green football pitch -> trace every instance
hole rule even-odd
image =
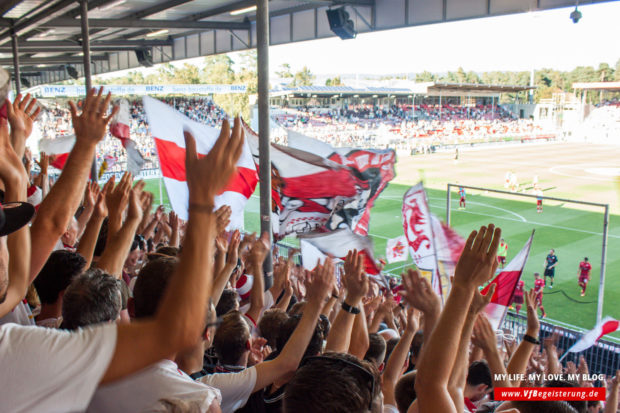
[[[397,167],[397,177],[385,190],[375,204],[371,214],[370,233],[374,243],[376,257],[385,256],[386,240],[403,234],[401,210],[403,194],[413,184],[424,178],[431,210],[443,220],[446,215],[446,186],[447,182],[503,190],[504,174],[510,170],[517,173],[523,190],[528,194],[533,176],[537,175],[541,186],[548,196],[611,204],[613,214],[618,210],[615,178],[608,176],[610,168],[616,167],[620,149],[605,147],[595,148],[581,144],[550,144],[546,145],[528,145],[461,152],[458,163],[454,161],[453,153],[441,153],[416,157],[400,157]],[[533,287],[534,272],[543,272],[544,259],[551,248],[555,249],[559,262],[556,271],[554,289],[545,288],[544,305],[549,319],[589,329],[595,324],[599,285],[603,222],[602,210],[555,202],[545,202],[543,214],[537,214],[534,199],[508,195],[493,195],[484,192],[468,191],[466,210],[458,210],[458,192],[453,187],[451,222],[453,228],[465,238],[471,231],[491,222],[502,228],[503,236],[509,245],[508,261],[520,250],[533,230],[537,230],[523,277],[528,289]],[[620,290],[620,255],[620,216],[611,214],[609,231],[604,308],[603,314],[620,319],[620,307],[618,301]],[[257,191],[247,203],[245,221],[247,231],[257,231],[259,227],[259,201]],[[586,255],[592,264],[591,279],[585,296],[581,297],[577,280],[578,264]],[[386,271],[395,275],[412,265],[411,261],[387,265]],[[147,187],[159,200],[159,183],[155,180],[147,183]],[[550,152],[557,159],[554,164],[547,163]],[[164,187],[162,193],[163,204],[168,204],[167,194]]]

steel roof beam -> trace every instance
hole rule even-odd
[[[63,56],[53,56],[55,57],[35,58],[32,57],[28,58],[24,58],[20,59],[20,64],[24,65],[51,64],[81,64],[85,60],[81,57]],[[13,59],[0,59],[0,65],[7,66],[13,66]],[[107,56],[91,56],[91,61],[103,61],[107,60]]]
[[[250,23],[203,21],[205,22],[195,21],[163,20],[118,19],[88,19],[90,28],[123,28],[127,29],[136,28],[163,29],[195,29],[210,30],[214,29],[233,30],[250,30]],[[60,27],[80,27],[80,19],[58,18],[41,25],[41,27],[51,28]]]

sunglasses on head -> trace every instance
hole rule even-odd
[[[300,367],[302,367],[308,364],[318,360],[330,362],[339,365],[343,367],[349,366],[354,368],[363,373],[364,378],[368,380],[369,389],[371,390],[370,397],[370,401],[368,407],[368,411],[372,411],[372,407],[374,399],[375,389],[375,376],[369,371],[362,366],[356,363],[349,361],[345,359],[329,357],[330,356],[311,356],[302,360]]]

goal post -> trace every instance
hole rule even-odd
[[[609,225],[609,204],[598,203],[545,196],[539,196],[544,200],[556,201],[560,202],[584,205],[603,209],[604,216],[603,223],[602,246],[600,274],[598,297],[596,318],[597,323],[601,321],[602,317],[604,298],[604,289],[605,281],[607,248]],[[512,197],[538,198],[538,195],[513,192],[509,191],[478,187],[458,184],[448,183],[446,194],[446,221],[449,226],[451,225],[451,192],[453,187],[468,189],[484,192],[494,193],[508,195]]]

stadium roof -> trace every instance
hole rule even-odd
[[[613,91],[620,91],[620,80],[615,82],[581,82],[573,83],[573,89],[594,90]]]
[[[256,0],[89,0],[88,7],[93,74],[140,67],[135,51],[141,49],[151,53],[153,62],[158,63],[247,49],[256,47]],[[574,6],[574,0],[271,0],[269,4],[270,14],[270,40],[272,45],[330,37],[334,36],[329,27],[325,11],[331,6],[344,5],[355,23],[355,29],[360,33],[444,22]],[[81,77],[83,70],[80,62],[81,34],[80,3],[76,0],[2,0],[0,4],[0,64],[10,67],[12,54],[11,41],[13,32],[17,37],[23,77],[27,77],[32,85],[60,81],[68,78],[66,64],[72,64]],[[604,2],[610,0],[581,0],[580,5]]]
[[[512,93],[530,90],[535,88],[535,86],[503,85],[468,84],[448,83],[424,82],[426,83],[415,83],[409,88],[374,87],[356,88],[348,86],[316,86],[282,87],[274,89],[270,91],[270,96],[275,97],[289,95],[307,97],[314,96],[330,96],[337,95],[343,97],[349,97],[357,95],[362,96],[375,96],[379,97],[392,96],[409,96],[413,95],[436,96],[496,96],[502,93]]]

